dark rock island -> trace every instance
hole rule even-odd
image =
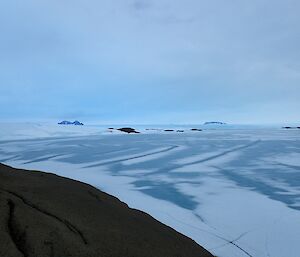
[[[285,126],[281,128],[286,129],[300,129],[300,126],[296,127],[289,126]]]
[[[84,125],[84,124],[76,120],[77,121],[72,122],[68,121],[64,121],[57,123],[60,125]]]
[[[129,133],[141,133],[132,128],[128,127],[125,127],[123,128],[116,129],[122,132]]]

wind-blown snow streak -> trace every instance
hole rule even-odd
[[[172,150],[177,148],[179,146],[172,146],[166,149],[161,150],[148,153],[143,154],[136,156],[130,157],[114,160],[99,163],[87,166],[86,167],[86,168],[90,168],[95,167],[109,165],[121,162],[138,159],[145,157],[146,157],[159,154],[162,153],[168,152]]]
[[[299,163],[300,149],[299,131],[271,130],[242,130],[204,131],[197,133],[167,133],[127,135],[108,135],[45,139],[5,141],[0,142],[0,159],[7,164],[25,168],[49,171],[88,183],[117,196],[132,207],[146,211],[158,219],[194,239],[220,257],[244,256],[267,257],[298,257],[300,234],[300,167]]]

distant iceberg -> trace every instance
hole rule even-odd
[[[84,124],[78,121],[77,120],[73,122],[67,121],[66,120],[58,123],[60,125],[84,125]]]
[[[205,122],[204,125],[226,125],[226,123],[217,121],[213,121],[209,122]]]

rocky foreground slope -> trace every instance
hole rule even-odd
[[[189,238],[162,224],[150,216],[140,211],[132,209],[117,199],[86,184],[57,176],[52,174],[34,171],[19,170],[0,164],[0,256],[7,257],[75,257],[79,256],[90,257],[181,257],[204,257],[212,255]]]

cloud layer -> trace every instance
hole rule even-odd
[[[0,2],[0,74],[0,119],[36,119],[77,117],[88,120],[120,122],[155,123],[167,122],[195,123],[210,119],[224,120],[230,122],[294,122],[299,120],[300,72],[300,20],[299,16],[300,2],[295,0],[279,1],[262,0],[246,1],[148,0],[89,0],[54,0],[50,1],[27,0],[13,0]]]

